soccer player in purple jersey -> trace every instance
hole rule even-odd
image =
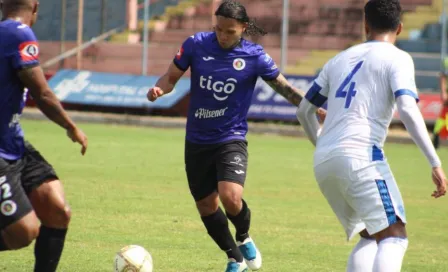
[[[277,92],[284,96],[291,103],[298,106],[304,94],[301,90],[292,87],[280,72],[272,59],[261,46],[244,39],[242,35],[262,35],[267,34],[249,19],[244,6],[234,1],[224,1],[215,12],[217,23],[213,32],[200,32],[186,39],[168,70],[148,93],[148,98],[151,102],[172,91],[175,85],[187,69],[191,68],[191,96],[186,128],[185,165],[189,186],[203,222],[209,234],[220,248],[227,253],[229,259],[226,272],[234,272],[260,269],[262,264],[261,255],[254,242],[249,235],[251,212],[247,204],[242,198],[248,159],[246,135],[248,130],[247,115],[253,93],[258,77],[262,78]],[[236,229],[236,244],[231,235],[227,218],[233,223]],[[224,206],[226,214],[219,207],[219,199]],[[319,110],[322,119],[325,115],[325,110]]]
[[[1,0],[0,4],[3,17],[0,25],[0,179],[0,251],[18,249],[28,246],[35,238],[35,272],[51,272],[56,271],[63,249],[66,234],[70,219],[70,210],[65,199],[62,185],[52,167],[32,145],[24,140],[24,134],[19,122],[25,103],[27,89],[42,112],[51,120],[65,129],[68,136],[72,141],[82,145],[82,155],[87,149],[87,137],[74,123],[67,115],[54,93],[50,89],[38,61],[39,51],[39,46],[31,27],[37,19],[38,2],[34,0]]]

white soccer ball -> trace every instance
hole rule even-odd
[[[149,252],[144,248],[140,246],[136,245],[130,245],[123,248],[116,254],[114,262],[114,272],[153,272],[153,261],[151,256]]]

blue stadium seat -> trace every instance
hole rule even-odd
[[[38,39],[43,40],[60,40],[61,27],[61,1],[41,1],[38,17],[38,23],[33,26],[33,29]],[[85,1],[84,12],[84,19],[83,38],[85,41],[101,34],[101,1]],[[106,22],[105,31],[118,27],[126,25],[126,1],[120,0],[107,0],[106,17]],[[66,21],[66,40],[72,41],[76,40],[77,34],[78,1],[79,0],[67,0]]]
[[[441,37],[442,28],[441,24],[435,23],[437,24],[426,24],[422,32],[421,38],[424,39],[431,40],[435,40],[440,41]]]
[[[441,62],[440,58],[436,57],[427,57],[421,56],[423,57],[417,57],[413,56],[414,63],[416,71],[440,71],[441,66]]]
[[[438,92],[439,88],[439,77],[436,75],[416,75],[416,83],[418,88],[421,89],[432,89],[434,92]]]
[[[150,11],[149,13],[151,18],[155,16],[160,16],[164,14],[167,7],[170,6],[175,6],[179,4],[180,0],[159,0],[150,5]],[[139,19],[142,20],[143,20],[144,16],[144,9],[140,9],[138,15]]]
[[[399,40],[396,42],[396,46],[401,49],[408,52],[422,53],[440,53],[441,47],[440,41],[432,40]],[[448,50],[448,45],[447,48]]]
[[[38,39],[43,40],[52,40],[56,41],[60,40],[61,27],[61,1],[41,1],[39,13],[38,22],[33,28]],[[88,40],[101,34],[101,1],[85,1],[84,12],[84,20],[83,39]],[[106,22],[105,31],[126,25],[126,1],[122,0],[108,0],[106,10]],[[66,21],[66,32],[65,36],[67,41],[73,41],[77,39],[77,28],[78,4],[78,0],[67,0]],[[166,7],[178,4],[180,0],[156,0],[150,7],[150,18],[164,14]],[[139,9],[139,19],[143,19],[144,15],[144,9]]]

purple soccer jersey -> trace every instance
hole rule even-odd
[[[5,159],[12,160],[18,159],[22,156],[24,149],[24,135],[19,120],[25,105],[26,93],[23,85],[17,75],[18,70],[38,65],[39,47],[35,36],[32,30],[28,26],[16,21],[10,20],[0,21],[0,120],[0,157]]]
[[[189,142],[210,144],[239,139],[244,140],[248,131],[247,120],[247,114],[252,100],[252,96],[258,77],[268,81],[277,78],[279,71],[273,59],[265,53],[262,46],[243,39],[237,47],[227,50],[220,47],[215,32],[200,32],[188,38],[182,45],[174,59],[175,66],[184,71],[191,68],[191,75],[190,102],[187,121],[186,138]]]

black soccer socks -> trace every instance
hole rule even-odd
[[[234,216],[231,215],[227,213],[227,216],[231,222],[232,222],[235,227],[236,231],[236,237],[235,237],[238,242],[242,242],[246,239],[249,238],[249,234],[248,234],[250,227],[251,212],[247,205],[247,204],[243,199],[242,201],[242,209],[238,215]]]
[[[59,262],[63,250],[67,229],[57,229],[41,226],[39,235],[36,240],[34,253],[35,255],[35,265],[34,272],[55,272]]]
[[[232,237],[231,233],[229,229],[228,222],[227,218],[221,208],[219,208],[214,214],[207,216],[201,218],[208,232],[208,233],[220,248],[222,250],[226,252],[228,258],[232,258],[239,262],[243,262],[243,257],[236,244]]]

